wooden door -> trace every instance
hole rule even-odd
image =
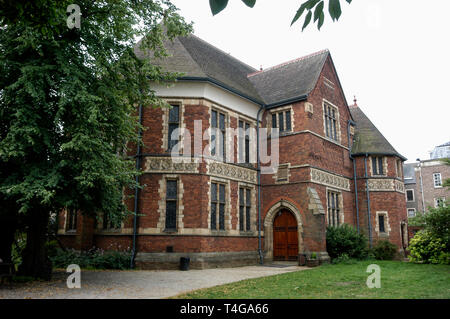
[[[298,239],[297,222],[293,214],[286,210],[281,210],[277,215],[274,221],[273,228],[273,254],[274,260],[297,260],[298,256]]]

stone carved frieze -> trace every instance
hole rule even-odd
[[[257,183],[257,174],[256,170],[254,170],[225,163],[212,161],[208,163],[208,174],[214,176],[252,183]]]
[[[311,168],[311,181],[320,184],[348,191],[350,191],[350,180],[347,178],[322,171],[317,169]]]
[[[402,193],[406,192],[405,191],[403,182],[393,179],[368,179],[368,184],[370,192],[371,191],[396,191]]]
[[[170,157],[147,157],[145,164],[145,172],[154,173],[199,173],[199,164],[197,159],[188,158],[178,159],[173,159]]]

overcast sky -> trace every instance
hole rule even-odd
[[[326,48],[330,51],[348,102],[352,105],[355,94],[361,108],[398,152],[407,157],[409,163],[417,158],[429,159],[429,152],[437,145],[450,141],[450,100],[447,96],[450,90],[450,1],[446,0],[421,1],[417,0],[355,0],[349,5],[342,0],[342,16],[338,22],[333,23],[327,14],[321,31],[311,25],[301,33],[302,20],[290,27],[290,23],[297,9],[304,0],[257,0],[254,9],[247,8],[240,0],[230,0],[226,9],[213,17],[210,10],[208,0],[172,0],[187,21],[193,21],[196,35],[251,66],[267,68]]]

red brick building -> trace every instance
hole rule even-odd
[[[348,223],[367,235],[372,243],[379,239],[389,239],[402,251],[407,234],[405,193],[402,175],[402,163],[405,159],[387,141],[356,104],[348,106],[330,53],[326,50],[267,69],[258,71],[194,36],[188,36],[166,44],[171,56],[162,61],[156,61],[164,70],[184,73],[173,86],[154,83],[154,89],[172,108],[155,109],[150,107],[142,109],[143,125],[149,128],[142,133],[145,146],[139,151],[143,173],[139,182],[145,186],[138,194],[136,202],[129,200],[129,208],[140,215],[134,220],[126,220],[118,230],[101,221],[96,224],[83,216],[60,214],[60,235],[65,244],[81,250],[94,246],[109,249],[135,249],[136,263],[141,268],[177,267],[180,257],[190,257],[192,267],[203,267],[254,264],[262,260],[296,260],[299,254],[316,252],[322,261],[328,261],[325,236],[327,226]],[[264,130],[268,131],[267,144],[274,148],[272,141],[278,141],[279,157],[277,165],[261,160],[261,170],[258,170],[257,149],[262,147],[257,138]],[[170,151],[177,142],[184,151],[191,150],[191,155],[177,161],[172,158]],[[207,131],[212,127],[225,134],[224,141]],[[171,135],[175,128],[187,129],[192,134]],[[148,58],[145,53],[135,50],[141,58]],[[236,129],[237,134],[229,133],[229,128]],[[267,174],[270,163],[274,169]],[[194,135],[200,131],[200,139]]]

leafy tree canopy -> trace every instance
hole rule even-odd
[[[324,11],[325,7],[325,0],[309,0],[302,3],[300,7],[297,11],[291,23],[292,26],[304,13],[305,17],[303,24],[302,31],[308,26],[312,19],[315,22],[317,22],[317,26],[320,31],[325,19],[325,15]],[[329,14],[333,21],[337,21],[340,17],[342,12],[341,7],[340,0],[328,0],[328,10]],[[212,14],[215,15],[225,9],[228,3],[228,0],[211,0],[209,1]],[[253,8],[257,0],[240,0],[243,2],[249,7]],[[352,3],[352,0],[342,0],[348,3]]]

